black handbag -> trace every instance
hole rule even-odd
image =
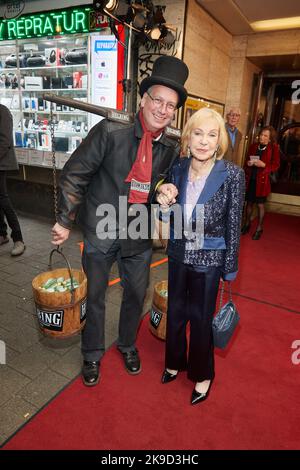
[[[227,345],[231,338],[240,319],[239,314],[232,300],[231,284],[229,281],[229,301],[222,306],[223,302],[224,291],[224,287],[225,283],[222,281],[221,293],[220,298],[219,310],[213,320],[212,326],[213,332],[214,346],[222,349],[226,348]]]

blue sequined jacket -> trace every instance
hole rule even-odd
[[[202,205],[204,219],[202,219],[203,234],[200,249],[194,249],[189,242],[190,238],[183,224],[181,236],[178,238],[178,231],[171,210],[170,223],[170,237],[167,251],[168,255],[183,263],[198,266],[216,266],[221,267],[223,280],[235,280],[238,268],[238,255],[240,240],[240,234],[245,188],[245,179],[243,170],[231,162],[224,160],[217,160],[207,179],[196,205]],[[185,158],[178,158],[174,163],[171,169],[168,180],[176,186],[179,192],[177,198],[177,204],[181,206],[181,213],[184,214],[184,207],[189,169],[191,159]],[[191,227],[196,228],[196,209],[194,208],[191,220]],[[163,220],[166,218],[164,214]]]

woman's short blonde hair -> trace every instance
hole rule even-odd
[[[192,115],[187,121],[183,130],[181,142],[182,154],[187,156],[189,141],[191,136],[191,132],[195,129],[201,126],[202,122],[210,119],[214,119],[218,123],[219,129],[219,136],[218,143],[219,147],[217,153],[217,159],[222,159],[228,147],[228,141],[227,132],[225,127],[225,123],[223,117],[219,113],[212,109],[207,107],[203,107]]]

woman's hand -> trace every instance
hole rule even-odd
[[[156,198],[157,201],[162,208],[168,208],[169,206],[169,200],[168,196],[167,196],[163,194],[158,194]]]
[[[53,227],[51,231],[53,238],[51,243],[55,245],[59,245],[61,244],[68,239],[70,232],[70,230],[56,223]]]
[[[159,186],[157,190],[158,194],[156,198],[157,202],[161,205],[164,206],[168,206],[174,204],[176,201],[176,196],[178,195],[178,191],[176,187],[176,186],[171,183],[167,183]]]
[[[254,165],[258,167],[265,168],[266,166],[266,165],[263,161],[259,160],[255,160]]]

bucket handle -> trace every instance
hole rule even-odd
[[[54,252],[55,252],[61,255],[64,259],[67,265],[67,269],[68,269],[71,282],[71,290],[70,288],[71,296],[71,304],[74,304],[74,292],[75,290],[73,282],[72,269],[70,264],[67,258],[66,257],[59,248],[59,245],[58,247],[52,250],[51,251],[50,253],[48,266],[50,270],[53,270],[52,263],[52,259]]]

